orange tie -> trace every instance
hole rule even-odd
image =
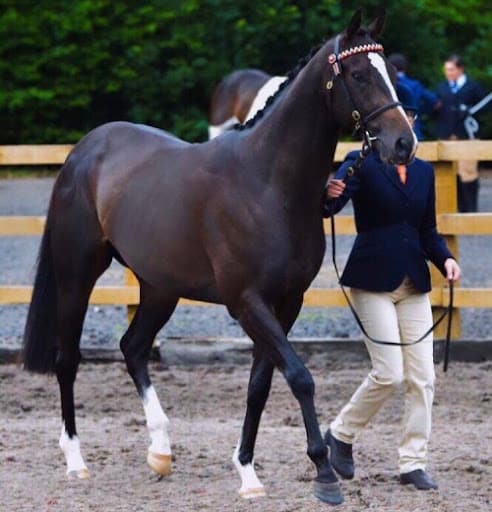
[[[406,184],[407,176],[407,167],[404,165],[397,165],[396,167],[400,180],[402,184]]]

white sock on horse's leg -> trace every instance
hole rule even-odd
[[[73,477],[77,477],[81,479],[85,479],[89,478],[89,472],[81,454],[80,447],[80,442],[78,436],[69,437],[65,429],[65,425],[63,423],[61,434],[59,441],[59,445],[65,455],[67,468],[67,475]]]
[[[267,495],[262,484],[256,474],[254,467],[254,460],[244,465],[243,466],[239,460],[239,453],[241,442],[240,438],[233,455],[232,460],[241,478],[241,487],[238,491],[241,497],[248,499]]]
[[[171,472],[171,450],[168,432],[169,420],[162,408],[154,388],[155,387],[151,386],[144,390],[143,403],[149,434],[151,439],[151,444],[148,449],[147,461],[150,467],[157,473],[166,476]]]

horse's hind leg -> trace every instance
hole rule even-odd
[[[77,183],[77,174],[74,167],[66,164],[61,172],[54,189],[48,220],[50,228],[50,246],[56,279],[56,340],[57,354],[55,364],[55,369],[60,388],[63,426],[59,444],[65,455],[68,475],[88,478],[88,471],[81,454],[79,440],[76,432],[73,388],[80,357],[79,347],[84,317],[86,312],[90,295],[96,281],[109,265],[112,259],[112,248],[104,239],[94,206],[87,191],[81,183]]]
[[[111,258],[110,248],[101,244],[97,249],[93,247],[85,251],[80,246],[69,255],[66,250],[59,255],[60,260],[65,258],[65,262],[57,265],[57,339],[58,351],[55,366],[60,389],[63,424],[59,444],[66,457],[67,475],[82,478],[89,478],[89,473],[81,454],[79,440],[76,432],[73,389],[80,358],[79,346],[84,317],[86,312],[91,291],[97,279],[109,265]]]
[[[128,371],[134,382],[142,400],[148,428],[151,439],[151,444],[148,449],[147,461],[152,470],[161,475],[166,476],[171,472],[171,453],[170,442],[167,430],[169,421],[161,406],[158,398],[149,376],[147,367],[152,344],[156,335],[173,313],[177,303],[178,297],[167,297],[141,282],[140,287],[140,303],[130,326],[121,341],[120,345],[127,365]]]
[[[61,448],[65,455],[68,475],[84,479],[89,477],[89,473],[81,454],[79,439],[76,432],[73,388],[80,359],[79,344],[83,321],[87,307],[90,290],[80,284],[73,283],[71,288],[58,287],[58,294],[59,299],[57,308],[58,316],[59,349],[56,361],[56,373],[60,389],[63,425],[59,443]]]
[[[253,356],[253,361],[248,388],[247,408],[240,439],[233,456],[233,462],[241,478],[241,487],[238,493],[245,498],[252,498],[265,495],[264,487],[259,480],[254,469],[254,450],[259,424],[270,390],[274,367],[273,363],[255,345]],[[284,301],[276,307],[276,315],[286,335],[288,334],[297,317],[302,304],[302,297],[297,295]]]

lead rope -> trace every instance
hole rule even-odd
[[[446,333],[443,366],[443,371],[446,372],[449,364],[452,320],[454,296],[454,286],[453,281],[449,280],[449,302],[446,309],[426,332],[419,339],[409,342],[399,342],[379,340],[370,336],[367,332],[341,281],[341,277],[336,260],[336,244],[335,221],[333,214],[330,218],[331,224],[332,256],[332,260],[338,282],[347,303],[356,321],[364,336],[374,343],[379,345],[400,346],[409,346],[417,344],[421,342],[440,325],[447,315],[448,319]],[[363,147],[354,164],[348,168],[346,176],[343,181],[346,182],[347,178],[353,176],[361,167],[364,160],[370,152],[371,148],[370,140],[365,140]]]

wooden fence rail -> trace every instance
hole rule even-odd
[[[419,144],[418,156],[433,163],[436,173],[436,208],[439,230],[445,237],[453,253],[459,258],[457,235],[492,235],[492,213],[466,214],[457,214],[456,189],[456,161],[464,159],[485,160],[492,160],[492,141],[438,141]],[[42,146],[0,146],[0,166],[41,165],[58,165],[63,163],[72,146],[66,145],[46,145]],[[91,296],[91,303],[121,305],[133,308],[139,303],[139,290],[133,274],[127,270],[125,280],[127,284],[119,286],[97,286]],[[460,323],[459,308],[492,308],[492,288],[456,288],[455,293],[455,318],[453,328],[453,338],[460,337]],[[36,216],[0,216],[0,236],[24,236],[41,235],[44,225],[44,217]],[[305,305],[315,307],[345,307],[345,300],[340,290],[336,289],[311,288],[305,295]],[[32,287],[0,285],[0,304],[21,304],[30,302]],[[449,292],[441,275],[433,269],[432,273],[433,287],[431,294],[431,301],[436,315],[448,303]],[[337,235],[355,235],[354,218],[347,216],[337,216],[336,221]],[[334,160],[341,161],[348,152],[361,146],[356,143],[339,143]],[[179,304],[186,305],[207,306],[207,303],[182,299]],[[330,233],[330,225],[325,221],[325,232]],[[489,254],[485,253],[482,257],[489,258]]]

